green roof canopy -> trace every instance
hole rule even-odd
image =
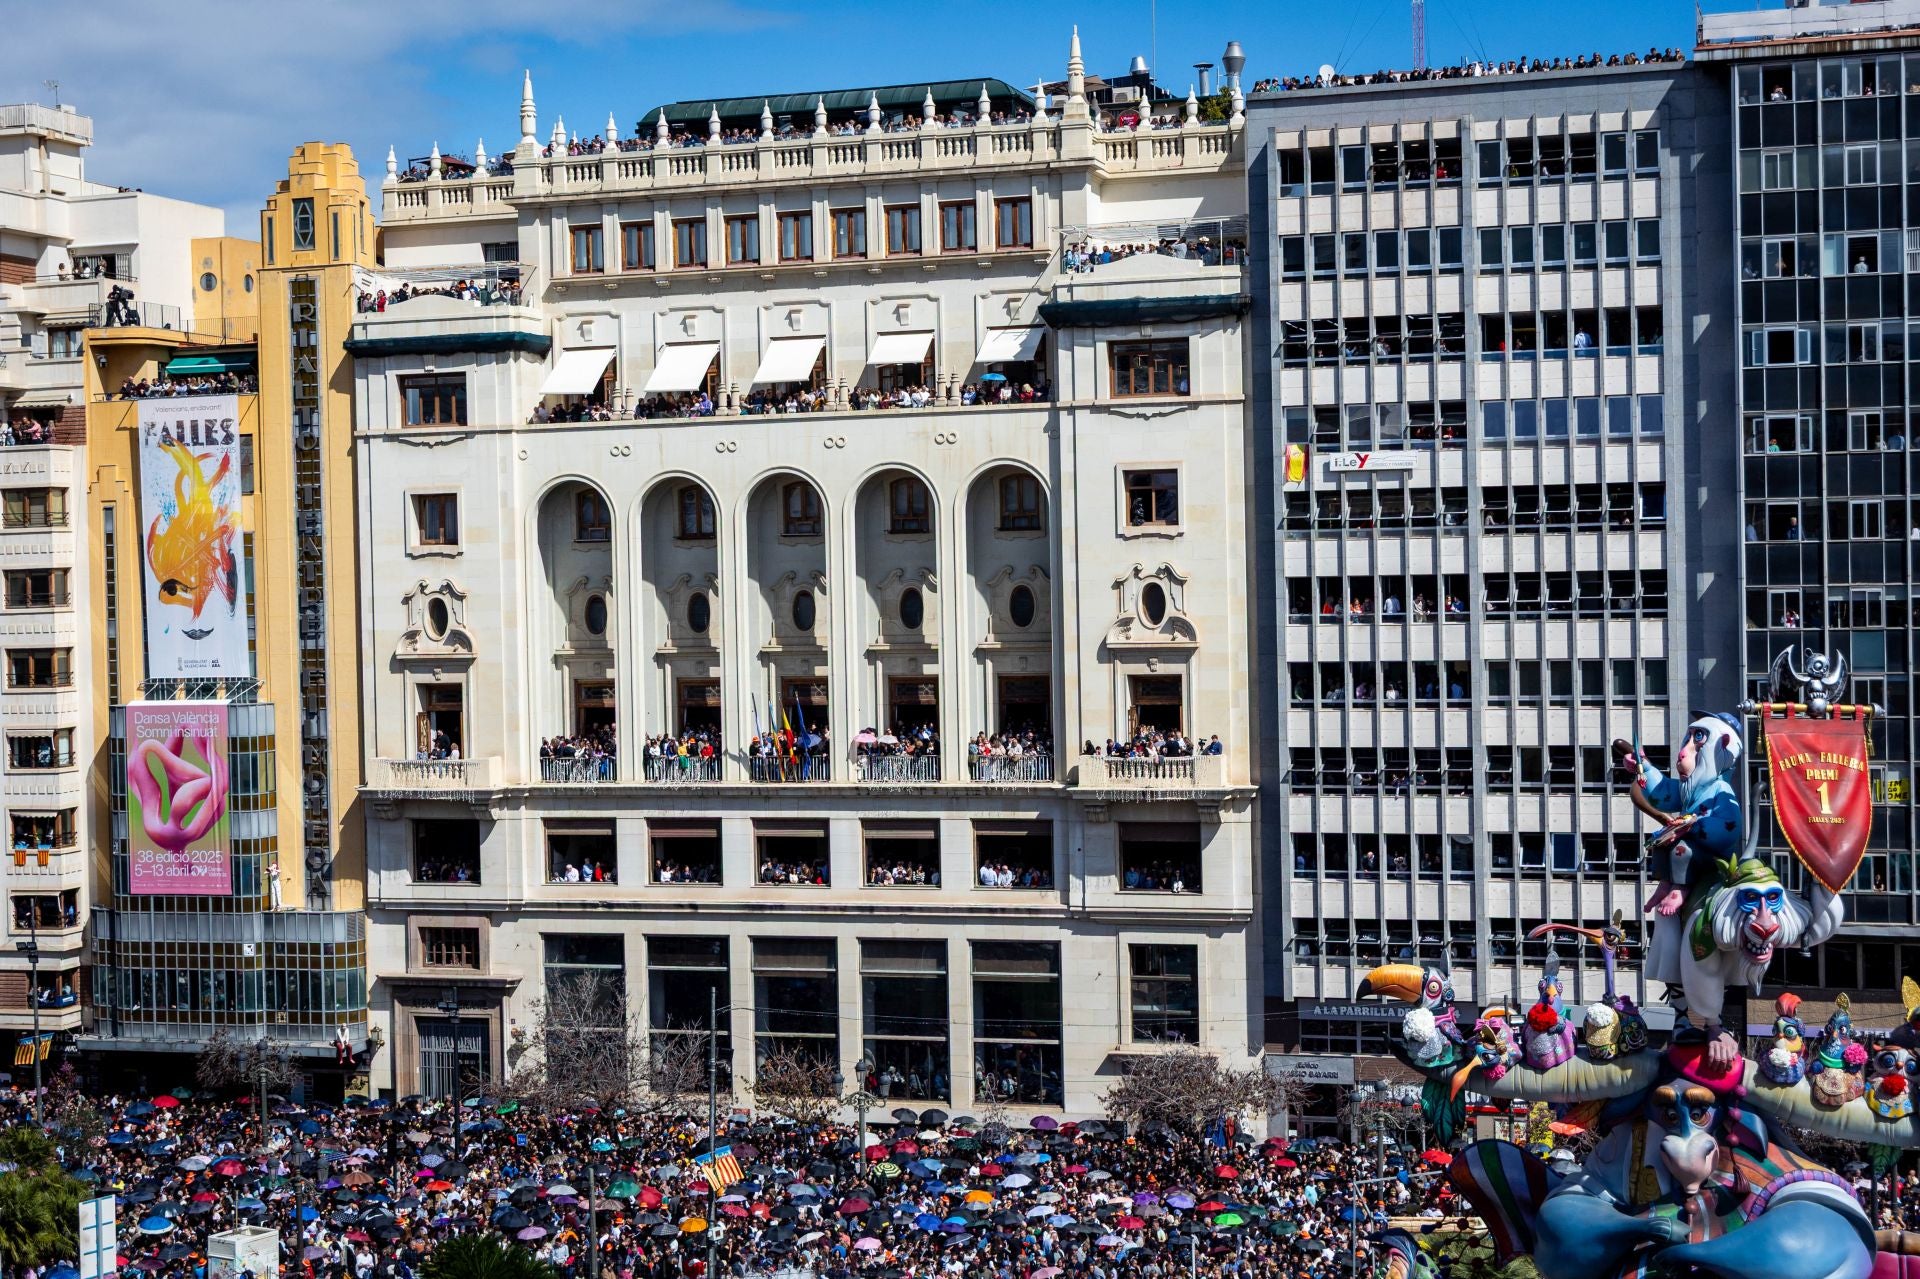
[[[251,357],[236,355],[177,356],[167,363],[164,370],[169,376],[199,375],[251,369],[256,361]]]
[[[722,121],[749,119],[757,122],[764,102],[774,116],[804,117],[810,122],[817,103],[823,101],[830,116],[865,110],[876,96],[882,111],[917,114],[930,91],[939,110],[956,105],[969,106],[977,101],[982,84],[996,108],[1013,103],[1026,110],[1033,106],[1030,95],[996,78],[977,78],[966,80],[786,94],[758,97],[688,100],[650,109],[639,121],[643,129],[653,128],[659,114],[664,110],[668,124],[704,125],[716,108]]]

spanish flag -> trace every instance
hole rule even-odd
[[[745,1179],[744,1174],[737,1159],[731,1153],[730,1145],[722,1145],[714,1148],[711,1152],[694,1156],[694,1162],[704,1173],[715,1194],[723,1194],[733,1185]]]

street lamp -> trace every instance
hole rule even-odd
[[[33,1118],[36,1128],[42,1124],[42,1078],[40,1032],[40,1010],[41,994],[37,980],[37,967],[40,953],[37,941],[37,916],[29,914],[30,936],[28,940],[15,943],[16,949],[26,956],[30,972],[30,1000],[32,1019],[32,1052],[34,1075]]]
[[[859,1081],[851,1097],[856,1109],[857,1117],[858,1158],[863,1171],[867,1163],[867,1146],[866,1113],[874,1097],[867,1089],[866,1080],[874,1071],[874,1063],[870,1055],[863,1054],[856,1062],[854,1068]]]
[[[452,1029],[452,1091],[451,1136],[452,1156],[454,1161],[459,1161],[461,1096],[460,1068],[461,1060],[461,1044],[459,1033],[461,1006],[458,987],[449,989],[447,996],[437,1005],[438,1011],[450,1021]]]

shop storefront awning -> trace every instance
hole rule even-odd
[[[604,372],[614,355],[613,347],[586,348],[562,352],[540,388],[540,395],[587,394],[597,387]]]
[[[69,391],[41,389],[27,391],[9,403],[8,408],[17,409],[54,407],[63,406],[73,402],[73,393]]]
[[[922,364],[934,338],[931,332],[881,334],[876,337],[866,363],[873,367],[906,364]]]
[[[770,342],[750,385],[764,385],[804,381],[808,380],[824,346],[825,339],[821,337],[776,338]]]
[[[215,355],[211,356],[181,356],[171,359],[164,368],[168,376],[201,375],[233,371],[244,371],[253,368],[253,360],[240,356]]]
[[[1032,360],[1046,331],[1042,326],[990,330],[975,358],[975,365],[1022,362]]]
[[[670,345],[659,348],[654,369],[643,388],[643,394],[652,394],[691,391],[701,386],[719,351],[719,342],[706,342]]]

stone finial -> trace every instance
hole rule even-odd
[[[1189,125],[1197,124],[1199,120],[1199,103],[1193,87],[1190,83],[1189,93],[1185,102],[1185,123]]]
[[[718,114],[717,102],[711,105],[708,122],[708,137],[713,140],[717,140],[721,133],[721,122]]]
[[[665,115],[664,106],[657,113],[655,128],[655,139],[657,144],[663,145],[668,142],[670,134],[669,125]]]
[[[760,117],[760,135],[763,140],[771,140],[773,136],[773,116],[770,109],[770,101],[763,99],[763,105]]]
[[[990,118],[992,107],[991,100],[985,82],[983,81],[975,104],[977,117],[980,122],[985,122]]]
[[[528,68],[523,74],[523,90],[520,108],[521,143],[526,144],[536,144],[537,116],[530,71]]]
[[[484,172],[488,162],[488,158],[483,137],[477,139],[476,143],[474,160],[476,173]]]
[[[937,109],[929,84],[921,105],[921,110],[923,123],[929,125],[933,123]]]
[[[1044,80],[1036,80],[1033,93],[1035,106],[1035,121],[1042,121],[1046,119],[1049,103]]]
[[[398,167],[396,154],[394,148],[390,145],[386,160],[386,183],[392,183],[397,182]]]
[[[564,154],[566,150],[567,140],[563,117],[557,116],[549,140],[550,145],[556,154]]]
[[[436,178],[442,175],[442,156],[436,141],[432,146],[429,159],[429,171],[431,176]]]
[[[604,135],[607,144],[611,146],[618,141],[618,129],[614,114],[610,111],[607,118],[606,131]]]
[[[1235,84],[1231,91],[1231,111],[1230,122],[1236,126],[1240,125],[1244,122],[1245,114],[1245,97],[1239,85]]]
[[[1077,25],[1074,25],[1072,34],[1068,64],[1067,87],[1067,95],[1070,100],[1085,100],[1085,84],[1084,65]]]
[[[870,96],[870,102],[867,111],[869,132],[880,132],[881,122],[882,115],[880,106],[877,99],[877,92],[872,92]]]
[[[827,110],[824,105],[824,97],[818,97],[814,113],[814,131],[816,136],[824,136],[827,130],[828,116]]]

